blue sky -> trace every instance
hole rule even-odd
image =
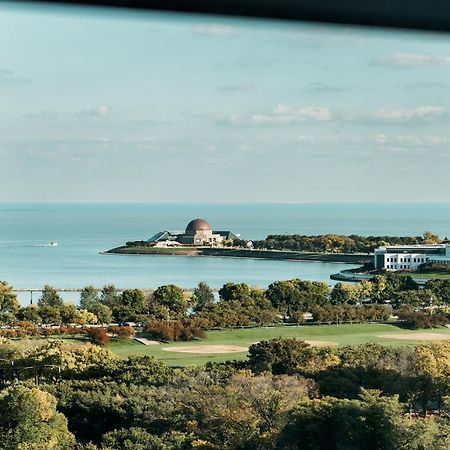
[[[450,189],[450,36],[445,35],[288,23],[173,15],[26,7],[1,6],[0,13],[0,202],[132,202],[417,202],[424,201],[447,202]]]

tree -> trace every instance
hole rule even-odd
[[[438,235],[435,234],[429,231],[425,231],[423,234],[423,243],[426,244],[434,244],[442,242]]]
[[[193,297],[192,299],[194,303],[194,311],[201,311],[210,305],[214,303],[214,295],[210,287],[204,282],[200,282],[193,292]]]
[[[38,307],[45,307],[43,306],[59,308],[63,306],[63,301],[56,290],[56,289],[48,285],[45,285],[42,291],[42,294],[38,302]]]
[[[266,291],[265,295],[271,302],[273,306],[279,310],[282,314],[288,315],[297,310],[306,311],[315,306],[321,306],[328,303],[329,289],[326,283],[313,281],[294,279],[285,281],[278,281],[271,284]]]
[[[287,281],[277,281],[269,285],[266,291],[266,296],[271,302],[273,306],[278,309],[281,313],[286,315],[289,309],[291,313],[299,308],[300,300],[300,294],[295,283],[296,280],[289,280]]]
[[[290,315],[289,320],[292,324],[293,323],[297,324],[297,326],[306,322],[305,315],[304,316],[305,313],[301,311],[293,311]]]
[[[60,308],[51,306],[42,306],[38,309],[39,315],[42,319],[42,323],[49,325],[51,325],[60,324],[61,322]]]
[[[96,315],[97,319],[98,319],[98,323],[103,324],[107,324],[111,323],[112,319],[112,312],[111,308],[101,303],[99,303],[93,307],[91,312]]]
[[[105,305],[111,308],[111,309],[116,305],[117,301],[118,293],[114,285],[110,284],[111,285],[105,285],[102,289],[100,295],[100,302]]]
[[[61,318],[61,322],[66,325],[71,324],[79,323],[79,312],[77,308],[74,304],[64,304],[59,310],[59,311]]]
[[[29,365],[42,366],[48,365],[60,367],[63,377],[75,377],[88,371],[95,373],[104,369],[103,367],[117,360],[116,356],[107,349],[88,343],[81,345],[68,344],[60,340],[47,340],[44,344],[30,351],[26,358]]]
[[[82,289],[80,296],[80,303],[79,301],[80,308],[85,309],[93,313],[93,310],[100,301],[100,299],[96,290],[93,286],[87,286]]]
[[[0,393],[0,408],[2,412],[0,416],[0,450],[19,450],[23,449],[44,450],[68,450],[73,449],[75,442],[74,436],[68,431],[66,418],[63,414],[56,412],[56,400],[52,395],[37,388],[31,388],[19,384],[6,389]]]
[[[78,309],[77,323],[81,325],[90,324],[97,324],[98,322],[98,317],[92,312],[88,311],[85,309]],[[99,306],[103,306],[105,305],[101,305]]]
[[[427,282],[424,288],[434,293],[436,297],[437,303],[442,303],[450,306],[450,279],[435,279]]]
[[[407,430],[407,425],[402,416],[402,406],[399,402],[397,396],[389,397],[382,397],[378,391],[362,390],[358,400],[339,399],[331,397],[326,397],[320,400],[308,400],[301,402],[288,419],[288,425],[283,429],[277,446],[286,450],[297,449],[300,442],[303,450],[336,450],[345,449],[394,450],[402,447]]]
[[[20,309],[17,314],[18,319],[24,321],[28,321],[35,324],[40,324],[42,320],[39,314],[38,308],[34,305],[30,305]]]
[[[201,445],[191,445],[192,438],[188,435],[181,432],[173,431],[164,433],[160,436],[151,433],[144,428],[138,427],[116,429],[103,435],[102,445],[102,449],[109,450],[181,450],[193,448],[197,448],[205,450],[214,450],[210,447],[206,447]]]
[[[251,287],[244,283],[225,283],[219,291],[219,296],[221,300],[226,301],[230,301],[237,300],[242,302],[246,299],[251,298],[252,291]]]
[[[331,292],[330,297],[331,303],[335,305],[346,304],[354,304],[357,302],[359,294],[358,287],[348,284],[338,282],[333,288]]]
[[[171,284],[161,286],[156,289],[153,294],[154,300],[160,305],[168,308],[171,319],[176,318],[181,318],[186,316],[187,310],[189,303],[185,297],[182,289],[175,285]]]
[[[6,282],[0,281],[0,324],[7,325],[11,325],[15,322],[15,317],[20,307],[20,305],[15,294],[14,293],[11,286],[9,286]]]
[[[124,290],[116,299],[116,304],[112,308],[113,315],[114,319],[120,322],[133,321],[138,320],[139,316],[147,314],[148,308],[147,300],[143,291],[139,289],[132,289],[128,290]]]
[[[299,368],[305,366],[312,358],[314,350],[311,346],[303,341],[295,339],[288,339],[280,338],[268,341],[264,341],[251,345],[249,349],[249,364],[252,370],[257,373],[268,371],[274,374],[292,374],[299,371]]]

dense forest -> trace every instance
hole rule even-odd
[[[372,253],[375,248],[384,245],[411,245],[444,242],[438,236],[428,231],[421,236],[366,236],[352,235],[348,236],[332,234],[311,236],[295,234],[293,235],[286,234],[280,235],[269,235],[266,239],[253,241],[253,247],[257,249],[286,250],[308,252],[349,253]],[[246,241],[239,241],[237,245],[246,246]]]
[[[0,449],[120,450],[207,449],[305,449],[310,450],[367,449],[446,450],[450,446],[449,402],[450,345],[446,343],[395,348],[372,344],[349,347],[316,349],[299,340],[280,338],[251,345],[247,362],[211,363],[201,367],[171,368],[150,357],[131,357],[121,361],[106,349],[89,344],[77,346],[55,341],[32,345],[26,341],[0,340],[0,357],[14,362],[14,368],[4,366],[0,404]]]

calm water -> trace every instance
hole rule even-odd
[[[329,233],[375,235],[387,234],[398,235],[422,234],[424,230],[430,230],[443,236],[450,235],[450,205],[348,205],[305,205],[287,204],[227,205],[93,204],[50,204],[44,205],[18,204],[0,204],[0,278],[17,287],[25,288],[38,287],[48,284],[58,287],[81,287],[88,284],[96,286],[112,283],[121,288],[141,287],[149,288],[172,282],[183,287],[191,287],[203,280],[217,288],[227,281],[244,282],[264,287],[274,280],[297,277],[330,282],[329,275],[344,267],[340,265],[326,263],[210,258],[137,256],[100,256],[100,251],[121,245],[127,240],[145,239],[162,229],[182,230],[191,218],[202,217],[208,220],[215,229],[230,230],[248,239],[258,239],[272,233],[289,233],[318,234]],[[59,247],[42,246],[52,241],[58,241]]]

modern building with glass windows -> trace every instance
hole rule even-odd
[[[374,250],[374,263],[375,269],[398,270],[413,270],[418,269],[421,265],[429,262],[444,263],[450,263],[450,244],[421,244],[417,245],[382,246]]]

